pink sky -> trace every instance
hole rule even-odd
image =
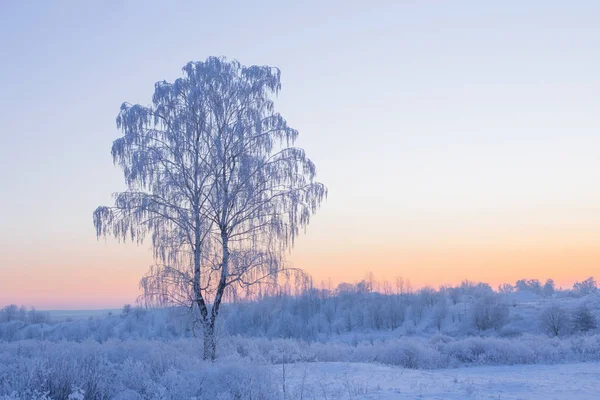
[[[290,256],[291,262],[312,274],[316,280],[358,281],[370,271],[379,279],[409,278],[414,286],[454,284],[466,279],[497,284],[522,278],[553,279],[564,287],[592,275],[600,278],[600,99],[599,2],[448,1],[444,2],[396,1],[373,5],[367,2],[309,2],[276,2],[266,5],[225,2],[193,2],[184,7],[168,7],[161,3],[140,7],[138,2],[0,2],[0,76],[6,77],[0,95],[3,153],[0,159],[0,305],[12,303],[64,309],[117,307],[136,300],[139,280],[152,261],[148,249],[96,240],[91,216],[96,206],[111,204],[111,193],[124,189],[122,173],[111,164],[110,147],[119,134],[114,121],[121,102],[149,104],[155,81],[177,79],[184,63],[217,54],[239,59],[243,64],[275,65],[282,70],[282,90],[275,107],[300,134],[298,143],[317,165],[319,179],[329,187],[329,197]]]

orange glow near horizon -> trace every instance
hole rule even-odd
[[[299,238],[296,247],[288,257],[293,266],[301,268],[312,275],[316,285],[334,288],[341,282],[358,282],[371,272],[379,283],[387,279],[393,286],[397,276],[409,279],[414,289],[428,285],[435,287],[445,284],[455,285],[466,279],[477,282],[487,282],[494,288],[503,283],[514,283],[519,279],[553,279],[558,287],[567,287],[590,276],[598,277],[600,270],[600,224],[590,221],[548,226],[520,223],[500,229],[499,226],[474,229],[477,224],[455,228],[447,227],[446,231],[425,234],[405,229],[393,235],[381,228],[378,233],[366,226],[354,226],[322,218],[315,221],[306,234]],[[133,303],[139,294],[138,281],[152,262],[147,246],[88,240],[72,245],[79,249],[75,252],[67,246],[52,246],[40,249],[38,254],[26,253],[17,248],[3,255],[12,268],[4,272],[0,286],[0,306],[11,303],[35,306],[40,309],[90,309],[117,308],[126,303]]]
[[[373,8],[368,2],[320,2],[318,6],[291,6],[285,1],[263,8],[248,2],[246,6],[229,2],[190,2],[184,7],[141,7],[135,2],[8,2],[0,0],[0,40],[4,38],[0,76],[6,77],[0,96],[3,153],[0,159],[0,306],[12,303],[44,309],[116,308],[135,301],[140,293],[138,283],[153,261],[148,247],[96,239],[91,215],[97,206],[114,204],[112,193],[126,190],[122,168],[113,164],[111,144],[124,133],[114,124],[121,103],[151,104],[156,81],[175,82],[188,62],[223,55],[244,65],[270,65],[281,70],[281,91],[273,98],[274,108],[300,135],[293,145],[303,149],[317,168],[317,180],[327,186],[329,195],[287,257],[291,264],[312,274],[315,283],[335,287],[341,282],[359,282],[370,272],[379,282],[402,276],[415,288],[482,280],[493,287],[523,279],[554,279],[557,286],[567,287],[592,275],[600,280],[600,150],[598,20],[599,2],[553,2],[548,7],[526,2],[464,2],[386,1]],[[127,40],[123,37],[143,37],[147,40]]]
[[[407,251],[390,252],[384,255],[371,252],[352,252],[342,255],[334,253],[330,254],[308,255],[296,257],[295,265],[306,265],[305,269],[311,274],[318,285],[331,280],[334,288],[340,282],[356,282],[364,278],[370,271],[379,282],[386,280],[393,283],[397,276],[410,280],[414,289],[425,286],[456,285],[465,280],[488,283],[494,288],[503,283],[514,283],[520,278],[545,280],[552,278],[558,287],[570,287],[575,282],[597,274],[600,263],[600,250],[596,248],[583,249],[573,248],[562,248],[557,250],[513,249],[496,250],[492,249],[466,252],[459,250],[432,250],[427,252]]]

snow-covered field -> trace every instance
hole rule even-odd
[[[600,337],[595,335],[565,339],[530,337],[508,339],[470,338],[446,343],[436,340],[401,338],[393,341],[356,346],[328,343],[310,345],[293,340],[275,340],[252,338],[227,338],[221,341],[218,361],[213,364],[202,359],[202,343],[199,339],[159,340],[111,340],[102,343],[89,339],[80,342],[70,341],[24,340],[0,343],[0,400],[34,399],[39,400],[69,400],[83,392],[83,399],[156,400],[194,399],[199,400],[272,400],[411,399],[415,398],[446,399],[600,399]]]
[[[359,291],[360,285],[331,293],[310,291],[302,294],[264,297],[259,300],[225,304],[218,330],[217,361],[213,363],[203,360],[202,332],[194,329],[193,316],[187,309],[173,308],[150,309],[126,306],[121,310],[42,312],[15,306],[0,308],[0,400],[87,400],[106,399],[129,400],[238,400],[471,399],[569,399],[600,399],[600,293],[593,280],[590,291],[561,290],[550,293],[526,290],[493,292],[489,285],[465,283],[456,288],[422,289],[415,293],[391,294]]]
[[[431,399],[448,400],[452,399],[543,400],[600,400],[600,363],[581,363],[554,365],[498,366],[469,367],[423,371],[383,365],[364,363],[300,363],[285,366],[286,392],[290,399],[379,399],[383,400],[402,399]],[[284,381],[283,366],[274,367]]]

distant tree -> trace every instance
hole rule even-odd
[[[516,290],[520,292],[524,291],[528,291],[530,289],[528,283],[528,281],[524,279],[521,279],[517,281],[515,285]]]
[[[475,285],[474,283],[468,280],[465,280],[461,282],[460,288],[461,290],[464,295],[472,295]]]
[[[123,103],[116,124],[124,133],[112,146],[113,161],[123,169],[127,190],[116,194],[114,207],[97,207],[94,213],[94,223],[98,236],[112,235],[122,240],[141,242],[149,235],[156,262],[141,282],[145,300],[152,303],[185,305],[196,312],[203,328],[205,358],[214,360],[216,352],[215,324],[226,289],[234,287],[245,288],[265,282],[275,282],[279,273],[292,270],[284,265],[284,251],[293,246],[295,237],[304,228],[326,195],[326,187],[314,181],[316,169],[303,150],[292,146],[299,135],[274,108],[273,98],[281,88],[279,69],[266,66],[243,66],[238,62],[212,57],[203,62],[190,62],[183,69],[183,77],[172,83],[157,81],[151,107]]]
[[[542,286],[539,280],[537,279],[531,279],[527,281],[528,290],[538,295],[542,295]]]
[[[508,283],[504,283],[504,284],[498,286],[498,292],[506,295],[510,294],[514,292],[515,288],[514,286]]]
[[[370,328],[376,330],[380,330],[383,328],[384,324],[385,310],[381,306],[381,302],[377,301],[373,298],[370,298],[366,303],[364,309],[366,312],[366,317],[370,323]]]
[[[550,297],[554,294],[555,290],[555,284],[553,280],[552,279],[548,279],[544,285],[542,291],[542,292],[545,297]]]
[[[356,286],[356,291],[361,294],[364,294],[371,293],[372,289],[372,282],[367,280],[361,280]]]
[[[3,320],[7,322],[18,319],[18,316],[19,310],[18,306],[14,304],[6,305],[3,309]]]
[[[389,328],[393,330],[397,328],[404,322],[405,314],[405,305],[399,300],[398,296],[388,296],[388,303],[385,308],[387,313],[389,324]]]
[[[33,306],[27,313],[27,318],[28,322],[33,324],[46,323],[50,321],[50,318],[49,314],[50,313],[37,311]]]
[[[509,310],[507,305],[501,302],[493,295],[488,295],[478,299],[473,305],[472,310],[472,320],[475,327],[480,331],[484,331],[493,328],[497,330],[504,326],[508,322],[509,314]]]
[[[445,297],[435,305],[433,312],[433,322],[436,328],[440,331],[442,327],[444,321],[448,314],[449,309]]]
[[[540,316],[540,324],[542,329],[553,336],[557,336],[567,331],[568,327],[569,329],[570,321],[569,314],[562,307],[557,304],[553,303],[546,307],[542,312]]]
[[[490,296],[493,294],[493,290],[489,284],[488,283],[480,282],[473,286],[472,292],[475,297],[479,297]]]
[[[407,295],[412,293],[412,286],[410,280],[406,279],[402,277],[396,277],[395,282],[396,289],[395,290],[397,295],[404,297]]]
[[[596,329],[597,323],[595,316],[591,312],[584,304],[575,309],[572,316],[573,331],[586,332],[590,330]]]
[[[412,321],[414,325],[415,326],[419,325],[423,317],[425,309],[426,309],[426,304],[422,302],[422,300],[417,298],[413,301],[411,306],[410,306]]]
[[[593,293],[597,290],[597,284],[594,278],[590,277],[585,280],[581,282],[577,282],[573,285],[573,289],[578,295],[583,296]]]
[[[462,295],[460,288],[456,287],[452,287],[447,289],[448,296],[450,299],[453,305],[455,305],[459,303]]]
[[[18,319],[21,321],[26,321],[27,319],[27,311],[26,307],[22,305],[23,306],[19,307],[18,314]]]
[[[122,308],[122,315],[126,316],[130,314],[132,310],[132,308],[131,304],[125,304]]]
[[[374,276],[373,272],[369,271],[366,275],[362,282],[364,282],[367,288],[368,292],[378,291],[379,289],[379,284],[376,280]]]
[[[337,286],[336,291],[337,295],[341,294],[356,293],[357,289],[355,285],[349,283],[343,282],[342,282]]]
[[[382,285],[382,293],[386,295],[391,295],[392,293],[392,288],[390,282],[386,279],[384,279]]]
[[[437,293],[434,288],[433,288],[429,286],[424,286],[426,287],[421,288],[418,292],[419,301],[423,304],[428,307],[432,307],[436,302],[437,298]]]

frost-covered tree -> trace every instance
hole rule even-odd
[[[512,285],[508,283],[505,283],[498,286],[498,293],[504,294],[505,295],[509,295],[515,291],[515,287]]]
[[[542,293],[542,286],[539,280],[537,279],[531,279],[527,281],[527,285],[530,291],[537,295],[543,294]]]
[[[540,324],[543,330],[544,330],[553,336],[557,336],[562,333],[563,333],[568,329],[570,324],[570,320],[569,315],[566,310],[559,305],[554,303],[546,307],[542,312],[540,316]]]
[[[509,316],[509,310],[507,305],[499,301],[499,298],[489,294],[479,298],[473,305],[472,310],[472,321],[474,326],[480,331],[484,331],[493,328],[497,330],[504,326],[508,322]]]
[[[215,323],[226,289],[242,288],[277,279],[278,273],[287,270],[284,263],[285,250],[293,246],[295,237],[304,228],[326,195],[326,187],[314,181],[316,169],[303,150],[293,146],[298,134],[274,108],[273,98],[280,90],[280,70],[266,66],[243,66],[238,62],[212,57],[203,62],[190,62],[183,69],[183,76],[172,83],[156,82],[151,106],[123,103],[116,122],[124,134],[112,144],[113,161],[123,169],[128,191],[116,194],[114,207],[99,207],[93,214],[98,236],[113,235],[120,239],[141,242],[149,235],[156,263],[141,282],[146,301],[184,305],[195,311],[203,328],[205,358],[215,359]]]
[[[517,291],[521,292],[530,290],[528,283],[529,282],[525,279],[521,279],[516,282],[515,287]]]
[[[597,322],[595,317],[586,305],[582,305],[575,309],[571,318],[573,326],[573,330],[579,332],[586,332],[597,328]]]
[[[129,315],[131,313],[132,309],[132,308],[131,304],[125,304],[122,308],[122,315],[125,316]]]
[[[2,316],[1,321],[4,322],[4,321],[9,322],[18,319],[19,311],[19,310],[18,306],[14,304],[10,304],[10,305],[5,306],[2,311]]]
[[[436,302],[437,298],[439,297],[437,291],[436,293],[435,289],[429,286],[425,286],[419,290],[418,295],[419,296],[422,303],[428,307],[432,307]]]
[[[555,290],[555,284],[553,280],[552,279],[548,279],[544,285],[543,288],[543,295],[546,297],[550,297],[554,294]]]
[[[446,300],[446,298],[441,298],[434,308],[432,317],[434,326],[441,332],[442,325],[448,314],[449,310]]]
[[[597,284],[594,278],[590,277],[585,280],[581,282],[577,282],[573,285],[573,289],[578,295],[583,296],[593,293],[597,290]]]

